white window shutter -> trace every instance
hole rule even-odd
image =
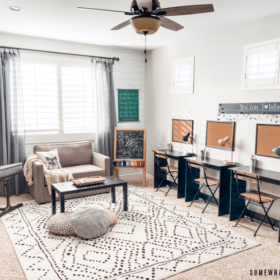
[[[194,57],[190,57],[185,59],[177,60],[172,62],[172,94],[178,94],[193,93],[193,87],[194,81],[193,83],[194,75]]]
[[[28,63],[22,63],[21,66],[22,89],[24,106],[25,126],[25,130],[27,134],[40,133],[38,134],[59,133],[59,121],[58,98],[58,87],[57,66],[53,65],[44,65]]]
[[[249,46],[245,46],[245,52],[246,58],[244,64],[244,71],[243,90],[252,90],[271,89],[275,89],[279,88],[279,66],[280,42],[274,40],[274,42],[264,42]]]
[[[92,81],[92,70],[85,68],[61,67],[61,72],[63,107],[63,133],[81,133],[94,132],[94,99]]]

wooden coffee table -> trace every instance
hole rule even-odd
[[[98,190],[102,189],[111,188],[112,203],[116,202],[115,188],[118,187],[123,187],[123,203],[124,211],[128,211],[128,200],[127,195],[128,197],[127,186],[127,182],[118,178],[111,176],[107,176],[105,182],[101,184],[91,185],[83,187],[79,187],[75,186],[72,182],[68,182],[52,184],[52,213],[56,215],[56,192],[59,193],[60,197],[61,213],[65,213],[65,195],[69,194],[85,192],[94,190]]]

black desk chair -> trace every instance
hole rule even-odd
[[[160,152],[159,153],[155,153],[155,160],[160,174],[158,174],[162,179],[162,180],[158,186],[156,191],[160,190],[161,192],[160,188],[162,184],[166,179],[167,176],[170,175],[173,181],[169,187],[168,191],[166,192],[165,196],[167,196],[169,192],[172,188],[175,189],[177,189],[178,185],[177,186],[178,174],[178,167],[172,166],[169,165],[167,156]],[[164,166],[162,166],[162,161],[164,162]]]
[[[248,173],[247,172],[234,170],[234,174],[235,176],[237,189],[239,197],[245,200],[245,206],[242,211],[235,225],[235,227],[237,226],[239,222],[243,215],[244,214],[249,216],[252,222],[254,221],[251,213],[248,207],[251,204],[259,206],[261,206],[264,211],[265,214],[260,223],[254,234],[255,237],[258,231],[265,219],[266,218],[267,218],[269,223],[273,230],[275,230],[273,225],[268,215],[268,213],[272,206],[275,200],[279,199],[279,197],[269,194],[260,191],[261,185],[260,176],[256,174]],[[257,185],[257,191],[253,190],[250,190],[242,193],[240,192],[238,182],[240,180],[256,183]],[[246,228],[254,231],[254,230],[241,224],[240,225]],[[265,207],[264,204],[268,204],[268,207]]]
[[[9,181],[12,177],[13,176],[21,172],[22,170],[22,163],[15,163],[17,164],[13,164],[2,166],[0,166],[0,182],[2,182],[4,183],[6,198],[7,202],[7,206],[4,208],[0,208],[1,214],[0,212],[0,217],[1,217],[10,212],[22,206],[22,203],[15,205],[11,206],[10,203],[10,192]]]
[[[200,194],[206,204],[202,212],[203,214],[204,212],[212,199],[213,199],[218,206],[218,202],[216,198],[215,199],[215,194],[216,192],[219,188],[220,183],[218,179],[212,178],[206,175],[206,168],[204,164],[204,163],[192,159],[188,159],[188,165],[192,179],[191,180],[194,184],[198,184],[199,186],[198,190],[190,204],[189,207],[191,207],[193,203]],[[194,177],[192,173],[192,168],[195,168],[203,170],[203,173],[204,177],[196,179],[193,179]],[[204,194],[201,191],[203,187],[205,187],[209,190],[211,195],[207,202],[204,198]],[[213,190],[211,189],[214,188]]]

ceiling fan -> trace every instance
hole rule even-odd
[[[184,28],[183,26],[165,17],[168,16],[175,16],[195,14],[201,13],[214,12],[214,8],[212,4],[200,5],[194,5],[164,8],[162,10],[159,0],[133,0],[131,5],[130,12],[104,9],[82,7],[78,7],[78,9],[94,10],[99,11],[117,12],[122,13],[129,16],[135,16],[130,19],[118,25],[110,30],[119,30],[131,24],[134,28],[138,34],[148,35],[157,32],[160,26],[168,29],[174,31],[178,31]]]
[[[82,7],[78,7],[78,9],[100,11],[115,12],[122,13],[129,16],[134,16],[130,19],[118,25],[111,29],[112,31],[119,30],[131,24],[135,30],[138,34],[149,35],[156,33],[161,26],[167,29],[174,31],[178,31],[184,28],[183,26],[165,17],[174,16],[187,15],[203,13],[214,12],[214,8],[212,4],[200,5],[195,5],[183,6],[164,8],[162,10],[159,0],[133,0],[131,5],[130,12],[123,11],[102,9],[96,8]],[[145,54],[147,53],[145,45]],[[144,60],[147,62],[147,59]],[[146,39],[145,44],[146,46]]]

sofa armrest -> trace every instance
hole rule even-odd
[[[33,181],[33,195],[36,201],[39,201],[40,199],[40,194],[44,193],[43,192],[40,188],[44,188],[44,181],[45,183],[44,177],[43,164],[39,162],[36,161],[32,163]]]
[[[110,157],[103,155],[102,154],[93,152],[92,157],[92,164],[101,168],[105,170],[105,176],[110,176]]]

